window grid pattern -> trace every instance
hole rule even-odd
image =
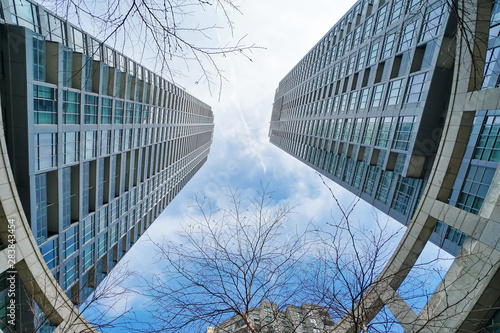
[[[378,170],[377,166],[369,165],[367,169],[367,173],[365,179],[365,181],[363,187],[363,193],[365,193],[369,195],[372,195],[375,184],[378,171]]]
[[[84,123],[87,124],[97,124],[98,104],[98,97],[93,95],[85,95],[84,119]]]
[[[376,193],[375,198],[381,202],[385,204],[388,202],[390,191],[391,190],[394,177],[394,172],[390,171],[383,170],[381,174],[381,175],[378,187]]]
[[[36,226],[36,239],[38,244],[41,244],[46,241],[47,237],[47,191],[46,174],[41,174],[36,176],[35,177],[35,198],[36,210],[35,214]]]
[[[101,101],[101,124],[111,124],[112,112],[112,100],[108,98],[102,98]]]
[[[427,78],[427,72],[410,76],[408,79],[407,88],[404,98],[404,104],[418,103],[423,100],[425,89]]]
[[[41,36],[34,34],[33,37],[33,80],[45,82],[46,78],[45,55],[45,39]],[[1,7],[0,10],[1,12]]]
[[[381,120],[377,134],[376,145],[377,146],[383,147],[387,147],[389,142],[390,142],[391,137],[392,125],[392,117],[385,117],[381,119]]]
[[[75,284],[78,278],[78,257],[75,257],[70,260],[64,267],[62,271],[62,284],[63,290],[68,290],[71,286]]]
[[[63,132],[62,137],[63,135],[63,163],[66,164],[75,162],[79,160],[79,132]]]
[[[35,170],[40,170],[57,166],[57,133],[36,133],[35,136]]]
[[[76,92],[64,90],[63,93],[63,114],[62,118],[63,124],[80,124],[80,94]]]
[[[34,119],[34,124],[57,124],[57,105],[55,95],[55,89],[45,86],[33,85]]]
[[[467,172],[464,183],[456,204],[457,207],[475,214],[478,214],[492,181],[496,169],[482,166],[471,165]]]
[[[91,268],[94,263],[95,251],[95,245],[93,242],[91,245],[84,249],[83,248],[82,261],[82,271],[85,272]]]
[[[62,215],[61,219],[63,230],[69,227],[71,223],[71,168],[63,168],[62,171],[62,195],[61,197]]]
[[[482,126],[473,156],[473,159],[496,162],[500,162],[500,116],[493,115],[485,117],[483,126]]]
[[[427,8],[423,20],[422,27],[419,39],[419,43],[433,38],[437,36],[443,24],[442,24],[445,17],[445,5],[441,4],[442,3],[437,2],[434,6]]]
[[[397,124],[393,143],[392,147],[395,149],[407,151],[411,142],[413,134],[415,127],[415,117],[411,116],[405,117],[400,117]]]
[[[417,190],[417,186],[419,183],[418,179],[407,177],[400,177],[397,183],[395,192],[394,197],[392,203],[392,208],[404,215],[408,215],[410,212],[411,203],[412,199],[415,195]]]

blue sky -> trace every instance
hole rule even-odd
[[[157,240],[167,237],[173,237],[187,219],[186,215],[192,204],[192,197],[196,194],[204,195],[216,202],[222,203],[227,199],[224,195],[228,186],[250,195],[260,187],[260,182],[269,183],[276,201],[289,201],[291,205],[296,205],[293,221],[298,224],[312,220],[319,222],[329,219],[334,207],[328,191],[315,171],[269,143],[268,132],[274,94],[279,82],[352,5],[355,1],[310,0],[254,0],[245,2],[238,1],[242,14],[234,13],[234,37],[226,30],[219,30],[212,37],[225,45],[229,39],[237,40],[246,34],[245,41],[249,44],[254,43],[264,48],[254,50],[250,55],[252,61],[237,55],[231,55],[217,60],[228,81],[224,83],[220,99],[216,92],[211,94],[204,84],[195,84],[197,74],[196,69],[186,72],[184,77],[177,78],[175,83],[184,87],[187,91],[211,106],[215,116],[215,128],[213,145],[207,162],[178,195],[148,230],[148,235]],[[125,256],[119,264],[126,263],[134,271],[153,273],[162,269],[153,262],[151,245],[142,237]],[[374,208],[360,200],[355,213],[354,219],[373,221]],[[355,200],[355,196],[334,183],[326,181],[343,204],[348,204]],[[212,19],[223,20],[219,14],[199,13],[187,19],[195,22]],[[138,295],[132,295],[127,302],[120,303],[123,308],[133,305],[137,308],[141,307]],[[391,220],[391,225],[395,230],[402,226]],[[389,219],[381,214],[380,219]]]

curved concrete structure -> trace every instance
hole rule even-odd
[[[386,305],[406,332],[475,332],[485,327],[490,319],[498,309],[500,298],[500,173],[496,172],[485,200],[478,215],[465,211],[447,203],[450,194],[464,156],[472,127],[476,110],[500,109],[500,88],[481,90],[482,77],[488,32],[491,13],[491,1],[469,1],[466,8],[459,8],[463,20],[469,29],[461,32],[457,40],[455,67],[451,99],[439,148],[435,162],[421,201],[414,215],[403,238],[383,272],[366,297],[375,310],[369,315],[373,318]],[[407,276],[430,237],[438,220],[443,222],[468,236],[452,265],[436,290],[420,313],[415,313],[396,291]],[[353,332],[353,324],[349,318],[345,317],[334,328],[333,332]]]
[[[16,271],[19,279],[32,298],[38,305],[53,326],[58,326],[54,332],[97,332],[79,312],[57,283],[42,257],[25,216],[16,187],[10,166],[4,134],[3,121],[0,115],[0,236],[2,244],[7,246],[0,251],[0,270],[9,272]],[[13,270],[9,265],[9,248],[7,244],[13,245],[15,250],[15,265]],[[15,242],[11,242],[9,227],[13,223],[15,227]]]

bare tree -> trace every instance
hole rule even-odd
[[[324,185],[328,188],[334,202],[331,219],[322,226],[316,227],[314,231],[316,242],[315,250],[316,256],[312,261],[310,278],[307,279],[307,287],[312,302],[325,306],[329,311],[334,321],[349,317],[355,332],[387,332],[391,330],[395,320],[390,313],[382,312],[375,321],[367,314],[373,312],[372,302],[365,302],[364,296],[374,284],[388,261],[399,239],[403,226],[396,228],[390,228],[388,222],[382,222],[374,211],[365,223],[355,220],[352,216],[360,199],[358,197],[345,208],[339,201],[332,190],[323,180]]]
[[[99,1],[67,0],[47,0],[42,2],[60,15],[80,25],[90,23],[99,31],[102,41],[120,48],[126,53],[133,52],[143,60],[152,60],[156,70],[173,80],[180,75],[187,76],[187,72],[193,70],[190,66],[194,64],[193,82],[206,84],[211,92],[216,86],[220,90],[225,79],[223,71],[220,67],[219,58],[234,54],[242,55],[250,60],[249,55],[252,49],[259,48],[253,44],[246,44],[243,37],[235,38],[232,16],[242,12],[233,0],[172,0],[162,1],[154,0],[128,1],[112,0],[103,2]],[[215,41],[217,34],[222,29],[230,29],[233,41]],[[220,24],[216,18],[218,13],[222,13],[225,23]],[[183,69],[179,68],[183,64]]]
[[[191,224],[187,225],[179,235],[180,240],[172,241],[167,240],[156,244],[158,251],[158,261],[166,263],[165,271],[148,282],[146,295],[152,299],[149,311],[153,319],[149,323],[148,332],[205,332],[207,325],[217,327],[225,320],[231,317],[236,317],[248,332],[258,332],[272,326],[274,321],[278,320],[277,313],[294,300],[301,292],[300,279],[297,275],[305,252],[305,234],[294,230],[288,225],[291,208],[288,204],[275,205],[268,188],[264,186],[254,199],[242,198],[237,191],[229,190],[229,202],[226,206],[213,208],[206,198],[195,198],[196,207],[200,214],[200,218],[192,218]],[[251,316],[253,310],[265,301],[277,304],[276,310],[267,314],[273,320],[256,323]]]

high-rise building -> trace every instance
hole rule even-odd
[[[173,84],[40,6],[27,0],[0,1],[0,96],[4,135],[13,176],[22,206],[43,259],[62,289],[74,304],[79,304],[116,264],[206,161],[212,140],[214,118],[210,107]],[[3,324],[8,302],[0,302]],[[6,275],[4,271],[0,276],[5,283]]]
[[[281,81],[275,95],[269,134],[272,143],[407,226],[406,233],[376,283],[384,287],[370,289],[364,297],[364,306],[371,307],[367,319],[373,318],[384,306],[388,308],[405,331],[411,332],[424,330],[457,332],[468,331],[498,332],[500,293],[500,173],[497,168],[500,158],[500,36],[500,5],[499,1],[385,0],[359,0]],[[429,240],[456,256],[447,273],[438,277],[440,284],[418,312],[397,292]],[[336,323],[333,332],[347,332],[354,330],[354,323],[346,316]]]
[[[270,142],[276,145],[400,222],[407,225],[413,215],[427,181],[436,153],[451,91],[454,60],[453,44],[456,20],[451,19],[446,3],[442,1],[366,1],[357,2],[282,80],[276,92],[270,129]],[[454,244],[447,244],[446,249],[456,254],[465,235]]]
[[[303,303],[299,306],[288,305],[285,310],[279,309],[276,303],[266,301],[262,301],[259,307],[251,309],[248,316],[249,321],[256,331],[261,332],[290,333],[288,332],[305,333],[312,333],[327,332],[333,327],[334,323],[325,307],[320,306],[307,303]],[[245,333],[250,331],[245,322],[240,316],[235,316],[219,324],[218,328],[210,327],[207,328],[206,333]]]

